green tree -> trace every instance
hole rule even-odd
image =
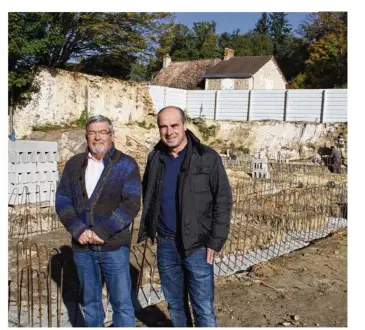
[[[274,55],[276,55],[279,47],[284,41],[285,38],[290,35],[291,30],[291,26],[287,18],[287,14],[283,12],[278,12],[274,13],[270,13],[269,15],[270,23],[270,27],[269,32],[274,44]]]
[[[174,31],[174,36],[173,41],[171,47],[171,51],[170,53],[172,60],[188,60],[199,59],[199,53],[197,45],[197,41],[193,31],[189,29],[186,25],[182,24],[176,24]]]
[[[199,53],[199,58],[216,58],[220,56],[220,51],[218,47],[218,37],[215,32],[216,24],[214,20],[209,22],[194,22],[193,27],[194,36],[196,40],[196,46]]]
[[[254,32],[258,34],[265,35],[269,35],[270,27],[270,22],[268,14],[265,11],[261,16],[257,23],[256,23],[255,27],[253,31]]]
[[[284,74],[285,78],[289,81],[302,72],[304,72],[306,66],[305,61],[309,58],[308,46],[307,42],[302,38],[291,36],[287,36],[284,40],[282,44],[278,46],[276,57],[279,66]]]
[[[155,54],[160,35],[165,33],[173,27],[173,16],[169,13],[41,13],[34,13],[9,13],[9,34],[8,89],[9,97],[13,97],[14,103],[25,102],[31,87],[37,68],[42,65],[55,68],[63,68],[75,70],[82,72],[128,79],[130,75],[132,66],[139,59],[147,60],[151,54]]]
[[[224,32],[219,35],[218,44],[218,48],[220,49],[221,53],[220,55],[223,56],[224,48],[233,48],[233,44],[232,41],[234,37],[233,35],[227,32]]]
[[[259,56],[272,55],[273,53],[274,44],[268,35],[264,34],[250,33],[249,36],[251,40],[252,50],[253,55],[255,56]]]
[[[216,23],[212,21],[210,22],[195,22],[192,29],[189,29],[185,24],[176,24],[174,28],[174,34],[170,49],[170,55],[173,61],[180,60],[192,60],[206,58],[215,58],[220,57],[221,49],[218,47],[219,37],[215,32]]]
[[[326,35],[330,33],[341,34],[347,33],[347,12],[321,12],[317,13],[313,13],[309,14],[303,22],[298,26],[297,33],[300,35],[310,44],[320,39]]]
[[[332,88],[336,86],[342,86],[347,84],[347,41],[344,36],[333,33],[329,33],[309,46],[309,58],[306,62],[306,69],[308,81],[312,88]]]
[[[347,13],[341,12],[322,12],[320,13],[312,13],[307,18],[299,27],[298,31],[307,43],[308,57],[305,61],[305,68],[301,75],[293,79],[293,85],[304,85],[308,88],[322,88],[347,87]]]
[[[235,36],[233,40],[232,41],[232,48],[233,48],[235,52],[235,56],[253,56],[254,54],[253,49],[252,40],[249,35],[250,34],[242,34]]]

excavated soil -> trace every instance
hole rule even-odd
[[[219,327],[278,327],[282,326],[299,327],[347,327],[347,230],[342,230],[323,239],[314,242],[304,249],[298,250],[261,264],[255,265],[249,273],[243,273],[230,276],[217,278],[215,282],[215,310]],[[167,326],[171,325],[168,314],[166,301],[162,301],[156,305],[144,309],[144,316],[148,315],[148,322],[144,321],[150,325]],[[139,326],[144,326],[142,321]]]
[[[222,327],[274,327],[279,326],[302,327],[347,327],[347,230],[342,230],[323,239],[317,240],[305,248],[253,266],[251,272],[216,278],[215,283],[215,308],[218,325]],[[136,313],[138,327],[153,326],[171,326],[165,300],[155,305],[147,307]],[[69,243],[69,234],[61,229],[54,232],[42,235],[41,245],[45,245],[49,248]],[[16,240],[9,240],[9,278],[16,272]],[[39,242],[39,236],[29,239]]]

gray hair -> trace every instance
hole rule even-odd
[[[100,115],[96,115],[91,117],[90,117],[87,122],[85,128],[87,130],[89,125],[95,122],[107,122],[109,127],[109,130],[113,135],[114,131],[112,123],[110,119],[104,116]]]
[[[186,121],[186,115],[184,111],[179,107],[175,106],[166,106],[160,110],[157,115],[157,124],[159,121],[159,117],[162,112],[166,109],[171,108],[173,108],[179,111],[182,123],[184,124]]]

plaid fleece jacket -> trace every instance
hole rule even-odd
[[[141,183],[138,165],[133,158],[116,149],[113,144],[110,151],[103,157],[104,169],[90,198],[88,199],[85,182],[85,172],[87,165],[87,159],[88,151],[74,156],[66,163],[61,180],[56,192],[56,210],[61,222],[72,235],[72,245],[74,250],[81,251],[86,251],[90,249],[96,251],[113,251],[124,245],[130,246],[131,237],[129,226],[137,214],[140,208],[141,190]],[[80,245],[77,240],[85,229],[91,229],[106,242],[102,245]]]

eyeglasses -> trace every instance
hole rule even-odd
[[[110,134],[110,131],[102,130],[104,131],[87,131],[86,135],[90,137],[92,136],[96,136],[96,134],[99,134],[104,137]]]

